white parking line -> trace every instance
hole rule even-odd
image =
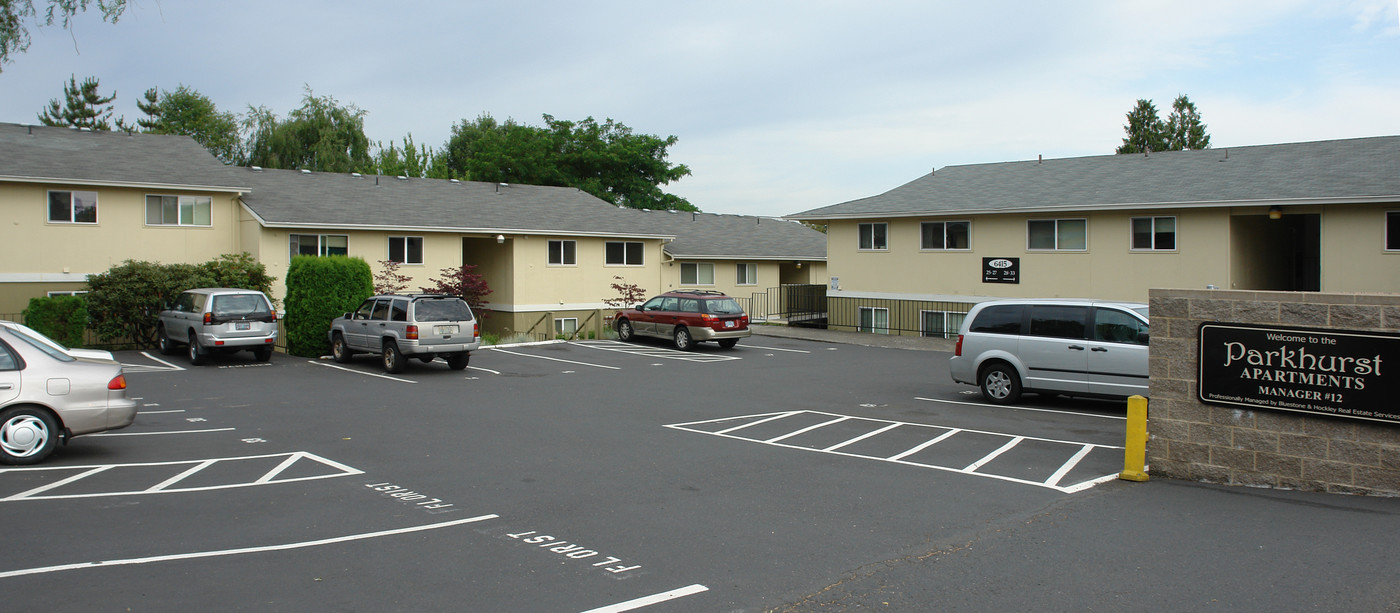
[[[696,584],[662,593],[635,599],[603,607],[587,610],[582,613],[621,613],[703,592],[709,590],[706,586]]]
[[[399,378],[381,374],[362,371],[331,364],[327,364],[313,360],[308,360],[308,363],[314,364],[351,373],[374,377],[382,378],[405,383],[416,384],[417,381]]]
[[[286,544],[157,556],[77,563],[0,572],[0,578],[6,578],[81,569],[205,558],[298,549],[436,529],[493,519],[500,516],[493,514],[433,524],[359,534]]]
[[[525,357],[568,363],[607,369],[620,370],[619,367],[595,364],[549,357],[515,352],[500,349],[493,347],[489,347],[494,351]]]
[[[799,350],[783,348],[764,346],[749,344],[745,343],[745,347],[778,351],[801,353],[812,353],[807,350]]]
[[[171,431],[145,432],[111,432],[83,435],[86,437],[120,437],[143,436],[150,436],[176,434],[190,434],[232,431],[237,429],[229,426],[229,428],[224,428],[197,430]]]

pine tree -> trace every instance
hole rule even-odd
[[[1123,139],[1122,144],[1115,152],[1119,154],[1140,153],[1167,150],[1166,126],[1159,117],[1155,105],[1148,99],[1139,99],[1132,111],[1127,114],[1128,123],[1123,127],[1128,136]]]
[[[100,130],[112,130],[112,103],[116,97],[115,91],[109,96],[104,97],[98,93],[99,83],[97,78],[89,77],[79,86],[75,76],[70,76],[70,83],[65,86],[65,99],[62,104],[56,99],[51,99],[48,106],[37,117],[44,126],[67,126]],[[126,127],[122,121],[118,120],[118,127],[122,128]]]
[[[1210,138],[1195,106],[1186,95],[1179,95],[1173,102],[1173,109],[1167,118],[1166,128],[1168,147],[1172,150],[1197,150],[1210,148]]]

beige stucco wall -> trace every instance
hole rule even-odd
[[[1400,210],[1400,203],[1377,206],[1327,206],[1322,217],[1322,292],[1361,292],[1400,293],[1400,251],[1385,251],[1386,212]]]
[[[22,311],[31,297],[44,296],[46,291],[81,290],[85,285],[86,275],[104,272],[128,259],[166,263],[199,263],[241,250],[239,212],[236,194],[153,189],[79,186],[58,184],[0,183],[0,261],[0,314]],[[145,223],[145,195],[189,195],[212,196],[211,227],[149,226]],[[48,223],[48,191],[89,191],[97,193],[98,223]]]

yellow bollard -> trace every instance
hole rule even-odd
[[[1128,400],[1124,468],[1118,477],[1123,480],[1142,482],[1148,481],[1149,477],[1145,470],[1146,466],[1147,418],[1148,399],[1139,395],[1133,395]]]

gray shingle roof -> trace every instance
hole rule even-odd
[[[789,218],[816,219],[1115,208],[1143,206],[1261,204],[1322,204],[1337,202],[1395,201],[1400,193],[1400,136],[1380,137],[1185,151],[1099,156],[954,166],[946,167],[882,194],[794,214]]]
[[[812,260],[826,259],[826,235],[796,222],[772,218],[702,213],[686,213],[650,212],[652,216],[677,237],[665,247],[673,257],[696,259],[741,259]]]
[[[21,181],[48,181],[62,183],[215,189],[222,191],[245,191],[247,184],[238,182],[235,174],[190,137],[181,136],[134,134],[118,131],[86,131],[69,128],[0,123],[0,180]]]

